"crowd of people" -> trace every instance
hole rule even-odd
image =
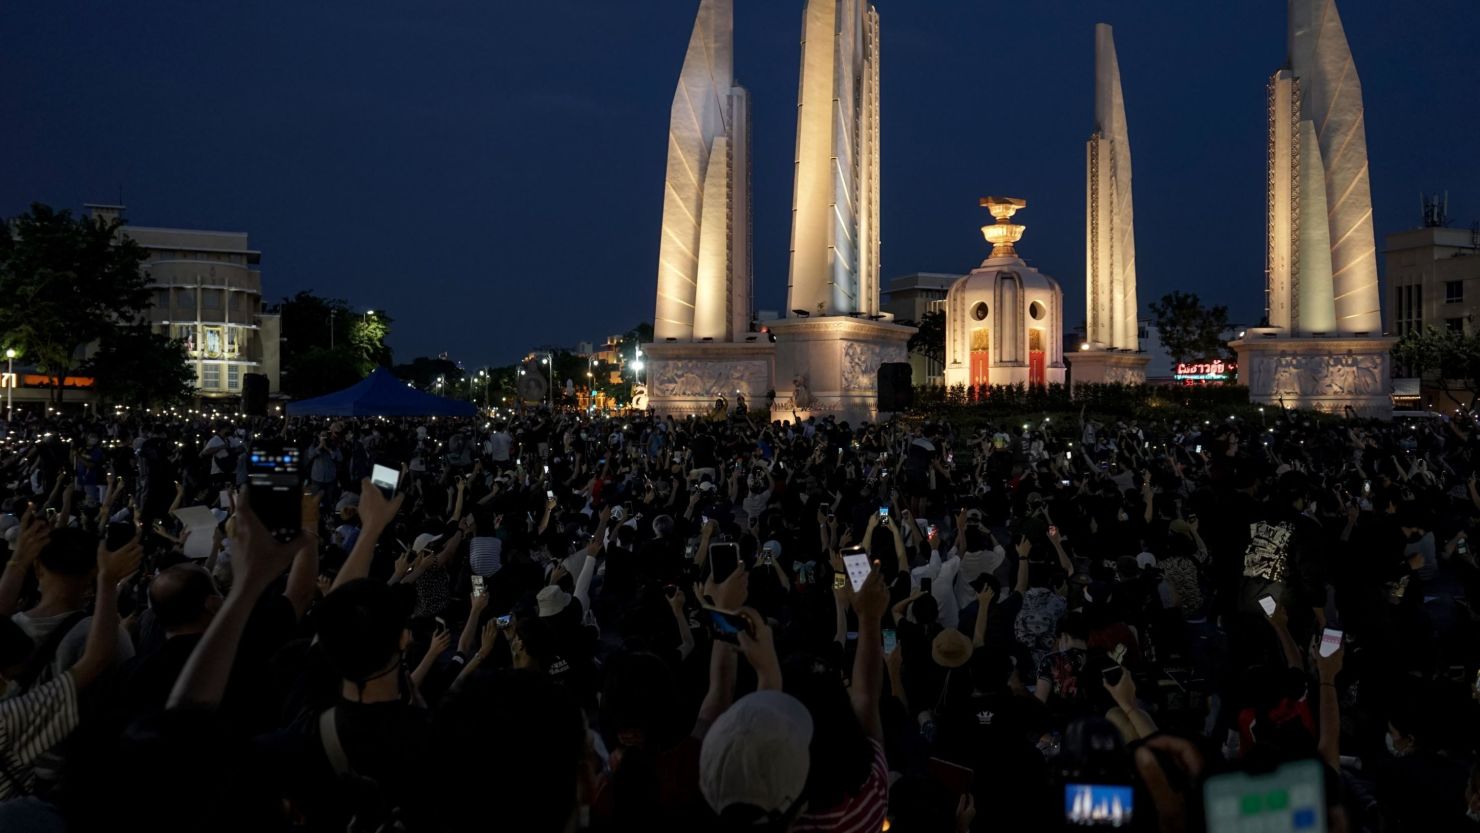
[[[729,411],[688,418],[525,411],[475,419],[244,419],[18,414],[0,448],[0,830],[419,831],[1019,831],[1059,829],[1425,831],[1480,829],[1480,685],[1475,598],[1480,571],[1466,536],[1480,519],[1480,425],[1469,415],[1371,424],[1295,413],[1143,422],[1079,414],[1022,422],[982,407],[956,421],[925,417],[874,424]]]

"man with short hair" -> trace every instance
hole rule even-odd
[[[163,709],[172,688],[191,653],[222,604],[223,598],[210,575],[199,564],[187,563],[167,568],[154,577],[148,588],[149,606],[148,615],[165,638],[157,647],[128,661],[122,668],[117,697],[125,714],[132,716],[151,714]]]
[[[24,685],[30,686],[48,681],[70,668],[81,658],[85,649],[92,618],[85,611],[88,593],[93,585],[97,567],[96,540],[82,529],[65,528],[52,531],[49,540],[35,560],[34,569],[41,592],[40,602],[29,610],[16,613],[11,617],[37,645],[37,654],[33,656]],[[125,630],[119,628],[113,663],[129,660],[134,652],[132,641]]]

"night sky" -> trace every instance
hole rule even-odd
[[[250,231],[271,300],[306,288],[395,314],[397,359],[446,351],[469,365],[510,362],[534,344],[598,341],[652,317],[669,107],[698,0],[353,0],[227,0],[132,3],[8,3],[0,30],[0,213],[13,216],[35,200],[66,208],[123,198],[136,224]],[[1083,319],[1084,143],[1092,127],[1093,23],[1115,24],[1134,156],[1141,303],[1181,287],[1230,306],[1237,321],[1257,319],[1263,275],[1267,78],[1285,59],[1285,0],[1029,0],[879,0],[882,31],[884,278],[917,271],[966,272],[986,257],[979,196],[1026,197],[1024,256],[1065,286],[1068,328]],[[1364,84],[1378,237],[1420,223],[1420,192],[1449,189],[1455,226],[1480,219],[1480,37],[1474,0],[1343,0],[1342,14]],[[756,284],[762,310],[785,305],[802,0],[737,0],[737,74],[753,102]]]

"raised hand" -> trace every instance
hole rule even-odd
[[[438,628],[432,635],[427,655],[430,657],[435,657],[439,656],[445,652],[451,644],[451,636],[449,631],[444,628]]]
[[[711,576],[706,583],[706,595],[713,599],[714,606],[724,610],[735,611],[740,610],[745,604],[748,598],[748,589],[749,575],[743,562],[722,582],[716,584]]]
[[[472,596],[469,618],[477,620],[490,603],[490,598],[486,592]]]
[[[33,507],[28,507],[20,521],[21,530],[17,543],[17,548],[11,560],[20,567],[27,567],[34,562],[51,538],[52,528],[43,517],[37,517]]]
[[[384,531],[399,511],[405,498],[405,492],[396,494],[394,498],[387,500],[378,488],[368,478],[363,481],[358,510],[364,529],[377,534]]]
[[[869,621],[875,624],[880,622],[889,605],[889,590],[880,572],[878,562],[874,562],[873,567],[860,589],[854,595],[853,608],[860,622]]]
[[[136,533],[130,540],[117,550],[109,551],[105,542],[99,544],[97,551],[97,564],[100,582],[112,585],[117,585],[136,572],[142,559],[143,551],[140,532]]]
[[[492,652],[499,630],[496,618],[488,621],[481,629],[481,639],[477,654],[485,660]]]
[[[233,568],[237,580],[233,582],[232,592],[250,592],[257,595],[273,580],[286,571],[301,547],[314,545],[314,539],[306,535],[285,543],[277,540],[251,508],[250,492],[243,490],[238,502],[233,551]],[[380,494],[372,487],[370,491]]]

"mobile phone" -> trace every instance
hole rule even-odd
[[[1069,479],[1064,479],[1060,481],[1061,487],[1069,487],[1072,485],[1072,481]]]
[[[1371,485],[1370,480],[1364,480],[1363,489],[1363,494],[1370,494],[1371,489]]]
[[[1232,772],[1209,777],[1203,785],[1206,833],[1243,833],[1256,830],[1326,831],[1324,774],[1320,763],[1312,758],[1284,764],[1267,774]]]
[[[546,463],[543,467],[544,474],[548,475],[549,473],[549,467]]]
[[[1469,554],[1469,547],[1467,541],[1467,537],[1459,537],[1456,542],[1455,547],[1456,553],[1462,556],[1465,556]]]
[[[1134,817],[1134,788],[1127,784],[1101,784],[1066,782],[1064,786],[1064,805],[1065,819],[1071,826],[1089,828],[1124,828],[1130,825]]]
[[[1055,524],[1048,527],[1048,534],[1050,537],[1054,537],[1058,535],[1058,530]]]
[[[844,573],[835,573],[833,586],[835,590],[842,590],[847,586],[848,578]]]
[[[107,526],[105,544],[107,551],[116,552],[120,550],[132,540],[137,533],[132,523],[109,523]]]
[[[471,576],[472,595],[475,597],[480,597],[486,594],[485,580],[483,576],[475,574]]]
[[[553,490],[547,490],[547,500],[553,500],[555,497]]]
[[[709,557],[713,578],[716,583],[724,582],[738,567],[740,555],[739,544],[734,542],[718,542],[710,544],[709,551]]]
[[[1195,447],[1195,453],[1201,454],[1202,452],[1202,445],[1198,443]]]
[[[300,453],[297,448],[281,444],[251,450],[248,460],[248,492],[252,510],[278,541],[287,542],[299,536],[302,524],[302,497],[299,467]]]
[[[886,505],[879,507],[878,515],[882,519],[889,519],[889,507]]]
[[[512,623],[512,614],[506,614],[501,616],[496,617],[495,621],[498,628],[502,629],[506,629],[510,627]]]
[[[1258,603],[1263,610],[1266,616],[1272,616],[1277,607],[1277,603],[1271,595],[1264,595],[1258,599]]]
[[[927,772],[929,779],[943,785],[954,796],[961,796],[971,792],[974,782],[974,771],[970,769],[942,759],[933,757],[928,760]]]
[[[1342,645],[1343,631],[1331,628],[1324,628],[1319,648],[1320,657],[1328,658],[1336,653]]]
[[[1064,456],[1066,461],[1072,461],[1073,455],[1072,451],[1066,451]]]
[[[854,547],[844,553],[842,557],[847,575],[850,581],[852,588],[855,592],[860,590],[871,571],[871,567],[867,553],[862,547]]]
[[[740,633],[749,633],[749,624],[744,617],[737,613],[708,606],[703,606],[702,614],[714,638],[726,642],[737,643]]]
[[[1118,664],[1114,664],[1102,669],[1101,673],[1106,684],[1112,687],[1119,685],[1123,678],[1124,674],[1124,668]]]
[[[920,588],[921,592],[927,594],[931,593],[932,579],[928,577],[922,577],[920,580]]]
[[[372,470],[372,484],[377,487],[388,500],[394,497],[399,483],[400,471],[391,467],[375,464]]]
[[[897,643],[897,635],[895,629],[885,629],[882,631],[883,639],[883,650],[886,655],[891,653],[895,650]]]

